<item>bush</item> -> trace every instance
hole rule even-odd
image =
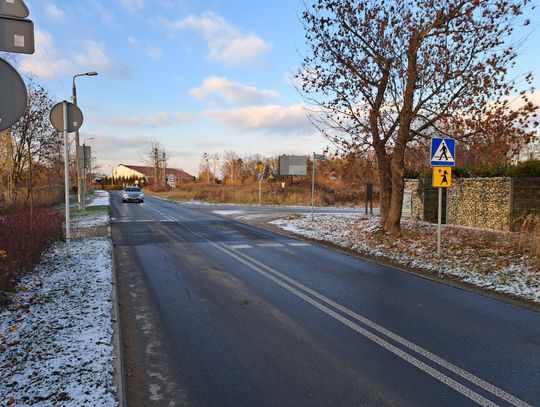
[[[510,176],[519,177],[523,176],[536,177],[540,177],[540,160],[529,160],[518,164],[515,168],[515,174]]]
[[[483,164],[472,170],[469,170],[469,174],[475,177],[510,177],[514,178],[519,177],[540,177],[540,160],[528,160],[515,165],[506,164],[506,165]],[[466,171],[468,170],[455,168],[454,172],[457,176],[457,171]],[[465,174],[460,174],[460,176],[465,177]]]
[[[460,167],[455,167],[453,170],[453,176],[455,176],[457,178],[469,178],[472,176],[472,172],[470,168]]]
[[[51,243],[62,238],[63,232],[61,215],[58,211],[46,208],[34,208],[33,213],[33,220],[31,218],[29,209],[20,210],[4,217],[0,221],[0,294],[11,288],[13,281],[20,273],[32,270],[39,261],[42,253]]]

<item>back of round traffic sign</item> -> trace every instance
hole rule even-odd
[[[65,102],[67,105],[67,111],[68,115],[67,122],[67,132],[70,133],[74,132],[79,129],[82,125],[83,121],[83,115],[80,109],[74,104],[69,102]],[[62,132],[64,131],[63,102],[61,102],[54,105],[50,113],[50,120],[53,126],[57,131]]]
[[[8,63],[0,58],[0,131],[7,129],[16,123],[24,113],[27,105],[27,90],[23,80],[16,70]]]

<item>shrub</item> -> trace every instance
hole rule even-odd
[[[34,208],[32,220],[29,209],[22,209],[6,216],[0,220],[0,294],[10,288],[15,278],[22,272],[30,271],[39,261],[42,253],[51,243],[62,238],[63,231],[62,226],[62,217],[58,211],[47,208]]]
[[[483,164],[472,170],[472,176],[481,177],[540,177],[540,160],[527,160],[516,165],[512,165],[504,164],[506,165]],[[457,167],[454,171],[458,171]]]
[[[513,176],[523,176],[536,177],[540,177],[540,160],[529,160],[519,164],[516,168],[516,174]]]
[[[472,176],[472,172],[470,168],[462,167],[457,167],[453,168],[453,176],[455,176],[457,178],[469,178]]]

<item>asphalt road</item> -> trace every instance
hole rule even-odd
[[[123,204],[118,193],[111,196],[114,250],[117,273],[128,406],[465,406],[469,405],[540,406],[540,313],[529,310],[343,254],[311,243],[293,239],[218,216],[204,207],[175,204],[147,197],[144,204]]]

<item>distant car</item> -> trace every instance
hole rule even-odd
[[[144,195],[140,188],[138,187],[127,187],[123,190],[122,195],[122,199],[123,203],[131,201],[140,202],[144,202]]]

